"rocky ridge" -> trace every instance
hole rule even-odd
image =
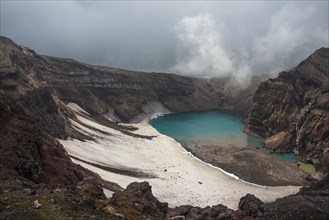
[[[254,102],[249,117],[247,129],[248,131],[266,138],[266,147],[275,152],[296,152],[299,160],[306,162],[315,164],[316,168],[325,175],[329,173],[329,71],[329,48],[321,48],[296,67],[288,71],[281,72],[277,78],[271,79],[261,83],[254,95]]]

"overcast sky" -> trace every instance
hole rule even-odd
[[[215,2],[205,1],[182,2],[172,1],[132,1],[89,1],[1,1],[1,35],[9,37],[17,43],[31,48],[42,54],[72,58],[83,62],[136,70],[160,72],[173,72],[178,74],[207,77],[226,76],[230,75],[242,82],[248,79],[249,75],[275,72],[295,66],[319,47],[329,47],[328,13],[329,9],[328,1],[222,1]]]

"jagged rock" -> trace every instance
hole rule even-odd
[[[78,190],[80,195],[83,196],[85,195],[92,196],[100,198],[105,198],[105,194],[104,193],[103,188],[101,185],[95,178],[91,177],[85,177],[78,185]]]
[[[98,182],[95,178],[91,177],[86,177],[88,178],[84,178],[78,185],[78,194],[80,195],[81,199],[81,204],[85,206],[92,209],[95,209],[96,205],[96,198],[100,199],[101,198],[106,198],[104,192],[103,193],[103,188]]]
[[[321,48],[296,67],[288,71],[281,72],[277,78],[271,79],[261,83],[255,93],[253,106],[249,115],[247,130],[267,138],[266,143],[267,147],[276,152],[289,152],[298,151],[298,159],[304,162],[309,162],[314,163],[317,169],[325,175],[329,173],[329,108],[329,48]]]
[[[135,182],[128,185],[126,189],[121,192],[117,192],[112,195],[111,202],[115,205],[126,207],[132,207],[140,211],[140,213],[145,213],[149,215],[156,216],[161,218],[165,217],[168,209],[168,204],[159,202],[159,200],[153,196],[152,192],[151,187],[148,182],[143,182],[139,183]]]
[[[239,209],[251,216],[256,218],[257,217],[261,217],[264,211],[264,203],[259,199],[253,195],[251,194],[247,194],[247,195],[241,198],[239,202]]]
[[[266,147],[272,151],[277,152],[290,152],[291,150],[291,148],[290,143],[292,142],[290,133],[286,131],[282,131],[270,137],[265,140]]]

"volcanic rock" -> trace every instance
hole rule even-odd
[[[243,211],[249,215],[253,217],[257,217],[262,216],[262,214],[264,211],[264,203],[259,199],[253,195],[251,194],[247,194],[247,195],[241,198],[239,202],[239,209]]]
[[[130,184],[129,184],[125,190],[121,192],[114,193],[111,199],[112,204],[129,209],[132,207],[137,210],[141,213],[147,215],[155,216],[161,218],[165,218],[168,208],[168,204],[159,202],[159,200],[153,196],[152,192],[151,187],[148,182],[143,182],[139,183],[135,182]]]
[[[95,178],[91,177],[87,177],[83,179],[78,185],[79,194],[84,197],[87,193],[88,196],[91,196],[89,195],[100,198],[105,198],[105,194],[104,193],[103,188],[100,184]]]
[[[266,143],[268,148],[276,152],[298,152],[298,160],[315,164],[316,168],[325,175],[329,173],[329,73],[329,48],[321,48],[296,67],[288,71],[281,72],[277,78],[271,79],[261,83],[254,96],[254,102],[249,117],[247,131],[267,138]]]

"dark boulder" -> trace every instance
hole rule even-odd
[[[243,211],[249,215],[256,218],[262,216],[262,215],[264,211],[264,203],[259,199],[253,195],[251,194],[247,194],[247,195],[241,198],[238,205],[240,210]]]
[[[168,209],[168,203],[161,203],[157,198],[153,196],[152,192],[151,187],[148,182],[143,182],[139,183],[135,182],[128,185],[126,189],[121,192],[114,193],[111,199],[112,204],[122,207],[131,208],[137,210],[141,213],[152,216],[163,218],[165,217]]]

